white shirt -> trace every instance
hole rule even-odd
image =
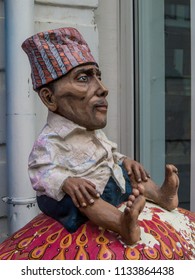
[[[89,180],[96,185],[96,189],[102,194],[111,175],[124,194],[125,190],[125,182],[122,171],[118,164],[125,156],[117,152],[117,146],[114,142],[109,141],[102,130],[89,131],[84,128],[61,116],[49,111],[46,125],[45,126],[35,142],[29,158],[29,175],[33,188],[37,191],[37,195],[46,195],[59,201],[63,198],[65,194],[62,188],[63,183],[67,177],[81,177]]]

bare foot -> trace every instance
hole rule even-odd
[[[143,184],[141,183],[136,183],[136,185],[132,187],[132,195],[136,197],[140,195],[140,194],[145,195],[145,188]],[[129,199],[131,200],[130,196]]]
[[[145,197],[141,194],[136,197],[134,195],[130,195],[125,209],[121,217],[121,233],[120,233],[124,240],[126,244],[131,245],[135,244],[136,242],[140,240],[140,228],[138,222],[138,217],[139,215],[142,211],[144,207],[145,203]]]
[[[158,204],[165,209],[170,211],[174,209],[178,206],[178,191],[179,183],[178,172],[177,168],[173,165],[166,165],[165,175],[165,179],[163,184],[159,190],[159,195]]]

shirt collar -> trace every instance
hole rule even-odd
[[[60,137],[64,138],[69,134],[75,130],[79,129],[80,130],[86,131],[86,128],[82,127],[75,123],[60,115],[54,113],[50,111],[48,111],[47,123]]]

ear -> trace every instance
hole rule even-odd
[[[50,88],[47,87],[43,87],[43,89],[42,87],[38,94],[42,101],[46,106],[49,110],[55,112],[57,109],[57,105],[54,94],[53,93],[50,89]]]

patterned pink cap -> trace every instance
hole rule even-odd
[[[92,55],[88,45],[79,32],[74,28],[68,28],[62,28],[51,30],[45,32],[41,32],[27,39],[23,42],[22,47],[28,56],[31,66],[32,73],[31,71],[32,82],[34,90],[38,89],[39,87],[48,83],[64,75],[76,66],[87,63],[97,63]]]

